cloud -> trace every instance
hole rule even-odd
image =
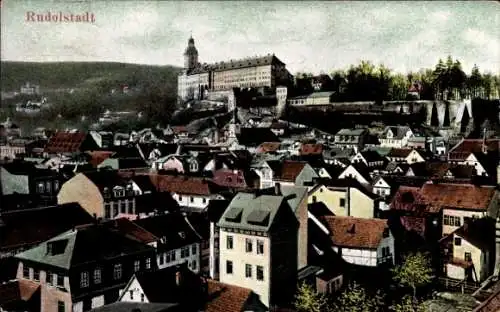
[[[52,2],[48,4],[43,2],[11,1],[6,0],[2,12],[2,38],[1,45],[2,59],[28,61],[78,60],[91,61],[120,61],[153,64],[169,64],[181,66],[183,62],[182,55],[192,30],[202,62],[213,62],[275,52],[285,62],[292,73],[299,71],[329,72],[337,68],[344,68],[360,60],[370,60],[375,63],[383,63],[396,70],[413,70],[434,65],[438,58],[451,54],[455,58],[459,59],[468,71],[475,62],[483,68],[498,69],[500,20],[494,14],[498,7],[485,2],[472,5],[465,2],[428,3],[422,2],[316,2],[312,7],[310,3],[290,2],[171,2],[165,1],[143,2],[97,2],[78,4]],[[26,10],[50,11],[93,11],[96,15],[96,24],[59,24],[27,23],[23,21]]]

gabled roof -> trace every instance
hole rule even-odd
[[[135,277],[149,302],[160,303],[178,303],[185,304],[190,296],[192,301],[201,300],[202,282],[199,276],[188,269],[186,265],[182,265],[178,267],[174,266],[155,271],[146,271],[135,274]],[[180,283],[178,286],[176,279],[176,274],[180,274]]]
[[[11,281],[0,285],[0,307],[8,311],[29,311],[34,312],[40,310],[40,284],[27,280],[21,279],[19,280]],[[39,296],[36,296],[37,292]]]
[[[451,208],[479,210],[487,210],[491,202],[494,198],[496,191],[494,187],[489,187],[485,186],[481,187],[468,184],[446,184],[424,184],[420,192],[423,197],[422,202],[436,208]]]
[[[244,174],[241,170],[219,169],[214,172],[213,182],[220,186],[232,188],[238,188],[240,189],[248,187],[245,180]]]
[[[112,156],[115,152],[113,151],[91,151],[87,152],[90,157],[89,163],[95,168],[101,163],[105,160]]]
[[[388,126],[384,131],[382,137],[385,138],[387,137],[387,132],[388,134],[389,130],[393,133],[393,135],[392,139],[395,139],[400,140],[404,138],[407,132],[411,130],[408,126]]]
[[[245,288],[222,283],[214,280],[208,279],[208,299],[204,312],[241,312],[245,311],[245,307],[252,294],[252,290]]]
[[[483,139],[464,139],[456,145],[449,150],[448,154],[449,160],[464,160],[472,153],[482,153]],[[498,155],[500,148],[500,139],[488,139],[484,141],[488,153],[493,153],[498,159]]]
[[[405,158],[409,156],[409,154],[414,150],[410,148],[392,148],[388,154],[385,156],[392,158]]]
[[[286,160],[281,163],[281,166],[276,167],[272,168],[274,172],[274,178],[277,180],[295,182],[298,176],[302,171],[307,164],[307,162],[299,161],[294,161]]]
[[[342,129],[335,134],[337,136],[341,135],[354,136],[359,136],[365,133],[366,131],[366,129],[352,129],[344,128],[346,129]]]
[[[17,259],[30,261],[44,264],[68,270],[77,265],[95,262],[117,257],[144,252],[154,252],[153,248],[121,234],[111,230],[106,226],[95,224],[76,227],[42,243],[35,247],[20,253],[15,256]],[[47,252],[49,243],[57,244],[60,253],[53,255]]]
[[[83,132],[68,132],[58,131],[50,138],[45,147],[45,152],[50,153],[72,153],[81,152],[80,148],[87,137],[87,134]]]
[[[162,215],[141,219],[134,221],[137,225],[163,240],[161,244],[159,244],[158,248],[164,250],[172,250],[180,248],[184,246],[193,244],[200,241],[201,237],[196,233],[186,221],[183,216],[177,213],[171,213]]]
[[[486,218],[474,219],[469,222],[467,222],[455,231],[452,233],[461,237],[466,240],[466,241],[483,250],[494,250],[495,225],[495,221],[491,218],[485,217]]]
[[[139,311],[144,312],[181,312],[185,309],[179,305],[175,303],[155,303],[133,302],[115,302],[113,303],[104,305],[100,307],[92,309],[91,312],[135,312]]]
[[[194,177],[179,175],[169,175],[151,174],[150,177],[152,182],[156,187],[158,191],[163,192],[167,192],[176,193],[182,195],[191,195],[208,196],[216,193],[216,191],[220,189],[213,182],[203,178]]]
[[[278,142],[264,142],[257,147],[256,153],[262,153],[275,152],[279,150],[281,144]]]
[[[377,162],[384,161],[384,158],[377,152],[373,150],[368,150],[360,152],[364,159],[368,162]]]
[[[136,240],[145,244],[148,244],[159,241],[159,238],[154,235],[146,230],[135,223],[125,218],[117,218],[119,219],[110,220],[103,223],[104,226],[108,226],[110,230],[116,231],[128,237]]]
[[[94,222],[94,218],[89,214],[77,203],[69,203],[55,206],[39,208],[10,211],[3,211],[0,217],[0,223],[4,224],[0,238],[0,250],[5,249],[19,248],[25,245],[29,246],[40,243],[66,231],[78,225],[90,223]]]
[[[221,218],[220,219],[217,225],[221,227],[244,229],[254,231],[259,231],[268,232],[272,226],[275,218],[281,208],[292,211],[285,197],[278,195],[262,195],[255,193],[239,192],[233,199]]]
[[[321,144],[302,144],[299,151],[300,155],[304,156],[305,155],[322,155],[323,149],[323,145]]]
[[[244,127],[240,129],[240,133],[237,135],[238,143],[244,146],[257,146],[264,142],[280,142],[279,138],[272,132],[270,128],[250,128]]]
[[[371,219],[348,217],[324,216],[319,219],[328,230],[331,242],[334,246],[361,249],[377,249],[383,238],[384,231],[389,231],[387,220],[379,219]]]

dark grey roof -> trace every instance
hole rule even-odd
[[[291,209],[285,196],[253,193],[240,192],[235,196],[217,224],[219,227],[223,227],[243,229],[255,231],[261,231],[268,232],[273,224],[276,216],[281,207],[286,207],[287,209]]]
[[[127,237],[102,225],[89,225],[85,226],[79,226],[72,230],[67,231],[59,235],[17,255],[15,258],[41,263],[68,270],[72,267],[81,264],[94,262],[126,255],[144,252],[154,252],[153,247],[140,243],[133,239]],[[54,255],[47,252],[49,243],[53,243],[58,244],[61,248],[60,253]]]
[[[137,311],[146,312],[182,312],[181,308],[178,304],[170,303],[149,303],[127,302],[116,302],[111,304],[105,305],[98,308],[92,309],[91,312],[139,312]]]

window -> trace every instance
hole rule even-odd
[[[179,202],[180,201],[182,201],[182,196],[180,194],[178,197]]]
[[[81,288],[85,288],[89,286],[89,275],[87,271],[84,271],[80,273],[80,286]]]
[[[48,181],[46,183],[46,193],[51,193],[52,187],[51,183],[52,182]]]
[[[257,240],[257,254],[264,254],[264,242],[261,240]]]
[[[193,245],[192,246],[192,250],[191,251],[194,256],[197,252],[197,245],[195,244]]]
[[[35,281],[39,281],[40,279],[40,274],[39,270],[34,269],[33,272],[33,278]]]
[[[63,287],[64,285],[64,277],[63,275],[59,275],[58,273],[57,278],[57,286],[59,286]]]
[[[144,302],[145,300],[145,296],[142,292],[141,294],[141,302]]]
[[[190,198],[190,202],[193,203],[194,201],[194,197],[191,196]]]
[[[160,254],[158,258],[159,260],[159,264],[162,265],[164,264],[165,257],[164,259],[165,254]]]
[[[30,271],[29,267],[25,266],[23,266],[23,277],[27,279],[31,278],[30,277]]]
[[[135,262],[134,260],[134,272],[138,272],[140,269],[140,260],[136,260]]]
[[[314,204],[315,203],[317,202],[317,197],[316,196],[312,196],[312,200]]]
[[[125,201],[121,201],[120,204],[120,212],[123,214],[127,213],[126,212],[126,203]]]
[[[53,286],[57,286],[57,274],[51,274],[51,279],[52,279],[51,283]]]
[[[122,268],[121,264],[116,264],[114,265],[113,276],[115,280],[118,280],[122,278]]]
[[[226,273],[229,274],[233,274],[233,262],[231,261],[226,261]]]
[[[105,215],[105,219],[110,219],[111,217],[111,205],[109,203],[105,203],[104,205]]]
[[[454,216],[452,216],[444,215],[443,219],[443,223],[444,225],[453,226],[461,226],[461,221],[460,217]]]
[[[37,185],[37,193],[41,194],[44,193],[44,183],[42,182],[38,182]]]
[[[192,270],[196,270],[197,268],[197,261],[195,260],[193,260],[191,264],[191,268]]]
[[[58,191],[59,189],[59,182],[60,181],[56,180],[54,182],[54,188],[53,186],[54,191]]]
[[[464,259],[467,261],[472,261],[471,253],[469,252],[465,252]]]
[[[252,265],[248,264],[246,264],[245,267],[245,277],[247,278],[251,278],[252,276]]]
[[[263,266],[257,266],[256,271],[257,280],[262,281],[264,280],[264,271]]]
[[[233,237],[231,236],[227,236],[226,244],[226,248],[229,249],[233,249]]]
[[[189,257],[189,250],[190,252],[189,246],[185,247],[182,247],[181,250],[181,258]]]
[[[101,282],[101,270],[100,268],[96,268],[94,271],[93,276],[94,284],[100,284]]]
[[[133,299],[133,290],[130,290],[129,292],[129,296],[132,301]]]
[[[171,251],[171,261],[175,261],[176,259],[176,251],[174,250],[175,251]]]
[[[454,241],[454,245],[459,246],[461,246],[461,238],[459,237],[455,237]]]
[[[346,199],[342,198],[340,200],[339,206],[340,204],[340,207],[345,207],[345,200]]]
[[[145,265],[146,269],[151,269],[151,258],[146,258]]]
[[[62,301],[58,301],[58,306],[57,311],[60,312],[65,312],[65,303]]]
[[[203,204],[207,203],[206,202],[206,198],[203,198],[202,201]]]
[[[247,238],[246,241],[246,251],[247,253],[251,253],[253,248],[251,247],[253,247],[253,243],[252,240]]]

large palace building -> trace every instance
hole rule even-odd
[[[212,64],[200,64],[198,61],[198,52],[195,46],[193,37],[188,40],[188,45],[184,53],[184,69],[178,78],[178,96],[180,101],[184,102],[195,99],[203,99],[205,95],[209,92],[232,90],[234,88],[255,88],[261,90],[263,94],[275,93],[276,86],[283,85],[288,85],[293,81],[293,77],[288,71],[285,64],[277,58],[274,54],[265,56],[234,60]]]

